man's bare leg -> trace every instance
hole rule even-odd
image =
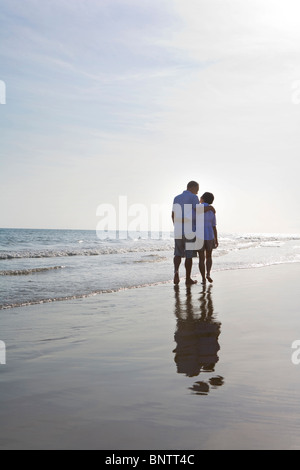
[[[174,259],[174,283],[175,285],[179,284],[180,281],[179,276],[179,269],[181,262],[181,257],[179,256],[175,256]]]
[[[198,282],[191,279],[192,263],[192,258],[186,258],[185,264],[186,274],[186,285],[190,285],[195,284]]]

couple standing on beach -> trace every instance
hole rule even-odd
[[[202,279],[202,283],[205,284],[207,280],[212,283],[213,281],[210,276],[212,265],[212,250],[218,247],[218,238],[216,224],[215,210],[211,205],[214,200],[214,195],[208,192],[204,193],[199,200],[197,195],[199,191],[199,184],[194,181],[190,181],[187,186],[187,190],[174,198],[172,216],[173,223],[179,222],[181,226],[181,230],[180,237],[175,236],[174,265],[174,284],[178,285],[180,281],[179,276],[179,268],[181,263],[181,259],[185,257],[186,283],[187,286],[197,283],[191,276],[193,258],[199,256],[199,268]],[[199,204],[203,205],[202,209],[204,213],[204,227],[203,244],[200,250],[190,250],[187,244],[196,240],[191,239],[187,232],[191,233],[190,227],[194,235],[196,232],[196,211]],[[180,220],[176,215],[178,206],[180,210]]]

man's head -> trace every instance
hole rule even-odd
[[[201,196],[200,201],[202,203],[212,204],[214,200],[214,195],[212,193],[206,192]]]
[[[187,190],[188,190],[194,194],[196,194],[197,195],[199,191],[199,185],[198,183],[194,181],[190,181],[187,186]]]

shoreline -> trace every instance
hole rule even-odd
[[[36,305],[41,305],[59,302],[67,302],[88,299],[93,297],[116,293],[134,289],[140,289],[168,284],[173,284],[173,279],[169,279],[167,280],[158,281],[131,286],[123,286],[118,288],[106,289],[89,293],[67,296],[69,297],[53,298],[54,299],[49,298],[28,302],[20,304],[0,306],[0,311],[30,307]],[[264,264],[253,266],[241,266],[233,268],[232,267],[226,268],[212,269],[212,277],[216,273],[231,271],[247,270],[251,270],[271,267],[276,266],[295,264],[300,264],[300,261],[286,261],[282,262],[276,262],[268,264]],[[202,285],[201,281],[201,277],[195,263],[194,262],[193,268],[192,277],[198,281],[197,286]],[[180,277],[180,284],[185,283],[185,278],[184,275]],[[184,274],[184,267],[181,265],[181,274]],[[207,280],[207,286],[211,285]]]
[[[265,267],[261,269],[245,268],[234,270],[212,271],[214,285],[206,284],[205,293],[200,283],[187,289],[182,280],[177,290],[170,281],[164,283],[61,302],[54,302],[2,310],[1,315],[1,340],[6,343],[7,364],[0,365],[1,405],[0,449],[97,449],[101,450],[154,449],[285,449],[300,448],[300,415],[297,397],[300,391],[300,377],[298,367],[292,363],[292,342],[300,337],[298,281],[300,270],[299,263],[285,263]]]

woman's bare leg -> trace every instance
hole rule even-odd
[[[202,277],[202,283],[204,284],[206,283],[206,279],[205,274],[206,274],[205,267],[205,250],[201,250],[197,253],[199,253],[199,270]]]
[[[206,277],[207,279],[211,284],[213,281],[210,276],[212,265],[212,250],[206,250],[206,272],[207,270]]]

